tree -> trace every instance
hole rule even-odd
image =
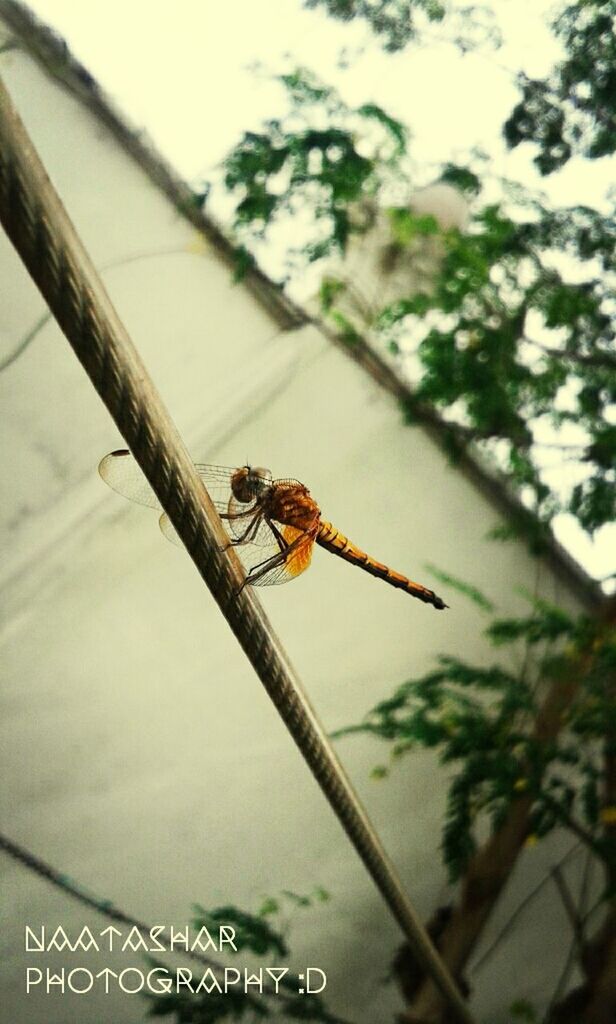
[[[441,179],[459,186],[472,200],[472,220],[467,231],[440,231],[433,217],[416,217],[407,206],[389,207],[392,253],[412,247],[418,236],[439,234],[445,252],[440,274],[429,290],[417,292],[377,311],[373,322],[380,343],[395,349],[405,337],[405,354],[417,353],[422,371],[415,383],[414,408],[426,403],[443,410],[457,410],[446,417],[452,449],[472,443],[492,457],[530,498],[537,524],[546,524],[559,512],[570,512],[590,534],[613,520],[616,512],[615,466],[616,430],[611,411],[616,400],[616,354],[612,342],[616,320],[616,294],[614,287],[616,229],[614,219],[585,206],[553,210],[522,187],[502,182],[503,199],[487,203],[478,173],[470,167],[446,165]],[[238,197],[234,225],[244,251],[273,236],[288,217],[301,218],[306,226],[302,244],[288,253],[290,269],[345,251],[351,236],[366,230],[367,224],[355,215],[363,203],[378,202],[391,188],[393,179],[407,181],[408,130],[373,102],[350,110],[335,92],[303,70],[279,78],[290,99],[290,118],[268,122],[261,133],[247,132],[225,163],[225,187]],[[546,450],[579,467],[579,480],[569,493],[561,494],[542,473]],[[322,285],[323,311],[352,344],[355,332],[338,307],[345,284],[329,276]],[[571,282],[554,264],[553,251],[569,254],[578,263],[579,279]],[[314,128],[316,117],[328,119],[328,128]]]
[[[463,969],[523,847],[538,842],[558,826],[570,832],[601,864],[604,882],[600,900],[605,915],[598,932],[588,916],[575,921],[575,939],[579,962],[586,980],[573,996],[577,1022],[612,1020],[615,990],[596,996],[603,977],[610,978],[616,923],[616,602],[611,601],[598,619],[582,616],[575,620],[557,608],[536,600],[527,618],[494,620],[486,631],[495,646],[524,645],[524,655],[517,673],[496,663],[487,668],[444,656],[435,671],[397,687],[392,696],[375,706],[363,722],[339,733],[370,733],[390,743],[394,761],[422,746],[437,749],[442,765],[453,766],[440,848],[452,882],[461,882],[457,905],[438,910],[429,927],[438,926],[438,946],[448,965],[465,988]],[[401,987],[410,999],[407,1021],[435,1019],[442,1010],[438,993],[419,973],[408,947],[403,947],[395,962]],[[567,1000],[550,1008],[549,1024],[569,1021]],[[447,577],[485,610],[494,608],[484,595]],[[491,824],[491,837],[481,845],[477,832],[487,816]],[[379,778],[389,769],[379,768]]]
[[[438,244],[437,272],[428,283],[369,313],[370,344],[397,354],[401,373],[407,373],[413,355],[413,396],[403,411],[413,421],[427,409],[438,412],[452,458],[470,446],[506,474],[528,510],[514,526],[538,553],[555,516],[567,513],[591,536],[616,516],[616,300],[614,199],[602,210],[583,205],[558,209],[517,183],[494,180],[479,157],[443,166],[440,180],[457,186],[468,198],[471,219],[465,230],[447,228],[390,197],[411,181],[408,129],[374,102],[351,109],[334,90],[302,68],[279,79],[289,98],[289,115],[245,134],[226,160],[224,185],[236,201],[234,222],[239,254],[261,254],[290,216],[304,236],[288,255],[287,272],[346,253],[354,239],[371,231],[375,210],[384,211],[389,231],[386,257],[392,267],[425,238]],[[390,744],[397,758],[421,745],[436,747],[443,762],[455,766],[442,842],[443,856],[460,890],[456,903],[430,924],[447,966],[459,977],[524,844],[539,840],[556,826],[568,829],[604,867],[603,922],[577,922],[577,956],[584,983],[549,1007],[549,1024],[601,1024],[616,1018],[616,602],[607,598],[597,615],[576,618],[537,602],[524,620],[494,620],[487,633],[495,644],[524,644],[528,654],[522,676],[498,664],[487,670],[446,656],[430,675],[406,682],[349,731],[374,733]],[[616,151],[616,59],[613,0],[581,0],[563,7],[552,24],[566,54],[545,79],[519,78],[520,100],[502,128],[509,147],[531,140],[540,172],[553,174],[574,154],[596,159]],[[419,40],[427,22],[445,22],[449,11],[429,0],[409,4],[305,0],[341,20],[364,19],[390,53]],[[444,1021],[442,1001],[405,952],[397,962],[409,1020]],[[321,287],[322,314],[349,346],[363,341],[344,301],[350,285],[343,275],[326,274]],[[556,471],[565,462],[576,470],[574,483],[565,488]],[[489,609],[490,603],[470,586],[448,580]],[[476,825],[489,818],[491,837],[481,845]]]

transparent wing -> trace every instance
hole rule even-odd
[[[133,456],[126,450],[117,450],[105,456],[101,461],[98,468],[101,477],[111,489],[132,501],[156,509],[161,509],[161,505]],[[237,468],[206,465],[196,465],[197,470],[202,478],[211,497],[218,510],[227,513],[230,499],[232,497],[231,479]],[[247,506],[236,503],[238,509],[245,510]]]
[[[231,488],[231,478],[238,468],[197,464],[196,469],[203,480],[214,505],[221,516],[227,532],[234,540],[242,537],[257,511],[256,502],[249,505],[240,502],[234,497]],[[99,474],[109,487],[124,497],[134,502],[162,511],[161,505],[136,461],[127,450],[119,450],[106,455],[99,464]],[[267,535],[261,534],[252,538],[254,543],[268,545],[271,541],[271,531]],[[169,529],[161,527],[166,537],[173,529],[169,522]]]
[[[283,551],[269,525],[263,521],[258,526],[259,544],[248,541],[235,543],[233,547],[246,572],[250,585],[257,586],[275,585],[289,582],[305,571],[310,565],[315,539],[309,534],[299,531],[292,527],[285,527],[280,530],[290,549]],[[168,540],[181,547],[182,541],[164,512],[159,519],[160,529]]]
[[[222,520],[224,526],[229,538],[245,566],[250,570],[253,562],[263,562],[280,553],[280,546],[274,534],[268,524],[264,520],[254,521],[259,518],[259,514],[253,511],[252,520]],[[161,531],[166,538],[178,546],[183,546],[180,538],[172,524],[167,514],[163,512],[159,519],[159,524]],[[234,531],[240,532],[241,529],[241,535],[238,539]]]
[[[225,528],[231,539],[238,543],[251,543],[264,548],[270,547],[273,539],[276,546],[276,551],[280,549],[268,524],[262,518],[257,502],[249,504],[239,502],[231,493],[226,508],[222,509],[223,501],[215,502]],[[209,493],[210,485],[206,484]]]
[[[286,526],[280,530],[285,540],[289,545],[288,549],[273,556],[266,563],[251,567],[251,577],[248,581],[251,586],[265,586],[282,584],[291,581],[301,574],[309,567],[314,547],[314,538],[313,534],[301,531],[291,526]],[[242,556],[243,545],[236,548],[238,555]]]
[[[171,522],[167,514],[163,512],[159,519],[159,527],[164,536],[171,542],[178,546],[183,546],[182,542]]]
[[[162,508],[159,502],[138,465],[127,450],[117,450],[106,455],[99,464],[98,468],[99,474],[108,486],[124,497],[143,505],[158,509]]]

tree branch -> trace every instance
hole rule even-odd
[[[561,805],[561,804],[547,793],[541,793],[541,800],[549,806],[554,812],[556,816],[568,830],[572,832],[585,846],[593,852],[598,859],[604,861],[605,856],[603,848],[597,841],[590,831],[586,829],[569,814]]]
[[[562,902],[573,932],[577,949],[580,957],[583,949],[584,939],[583,923],[559,864],[552,869],[551,874],[559,893]]]

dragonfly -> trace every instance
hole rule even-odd
[[[227,546],[235,549],[245,570],[244,585],[265,586],[285,583],[298,577],[309,567],[315,544],[387,583],[440,610],[449,607],[433,591],[386,566],[361,550],[333,525],[322,518],[320,508],[305,485],[294,479],[274,479],[269,469],[247,465],[236,468],[196,464],[196,468],[221,519],[229,539]],[[161,512],[159,523],[162,533],[175,544],[183,544],[131,453],[123,449],[109,453],[99,463],[99,474],[108,486],[126,498]]]

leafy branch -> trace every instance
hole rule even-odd
[[[240,987],[210,985],[210,991],[188,992],[185,985],[176,991],[170,989],[158,995],[148,995],[149,1006],[148,1017],[173,1017],[177,1024],[212,1024],[227,1020],[252,1022],[257,1019],[297,1020],[322,1024],[349,1024],[328,1011],[320,995],[304,993],[299,977],[288,971],[279,981],[277,990],[265,984],[257,995]],[[278,897],[266,897],[257,913],[250,913],[230,904],[208,910],[199,904],[194,905],[193,927],[198,933],[203,927],[212,935],[216,935],[222,925],[234,928],[233,940],[236,951],[258,957],[275,956],[277,961],[289,959],[289,951],[282,927],[281,914],[285,903],[296,908],[307,908],[330,899],[325,890],[319,888],[307,897],[286,890]],[[166,972],[166,966],[154,958],[147,958],[151,965]]]
[[[484,5],[464,5],[460,7],[453,7],[438,0],[304,0],[304,6],[309,9],[322,8],[334,19],[347,23],[357,19],[366,22],[387,53],[398,53],[413,43],[420,43],[426,39],[426,27],[446,22],[449,30],[443,37],[443,41],[451,41],[463,53],[485,43],[497,48],[501,41],[500,34],[494,23],[493,12]]]
[[[373,342],[397,352],[404,372],[412,354],[414,402],[443,410],[454,456],[459,449],[473,443],[511,479],[535,519],[546,524],[558,513],[569,513],[590,535],[616,517],[616,429],[613,424],[616,384],[613,338],[616,332],[616,219],[581,205],[557,211],[519,186],[501,181],[502,199],[487,202],[481,180],[472,168],[448,163],[442,170],[441,181],[465,194],[472,210],[466,230],[440,229],[436,217],[414,213],[411,205],[391,205],[394,188],[410,190],[407,165],[408,129],[372,102],[351,110],[336,92],[302,69],[278,78],[289,99],[289,116],[267,122],[260,133],[247,132],[225,162],[225,185],[235,198],[235,231],[244,254],[293,225],[293,240],[286,266],[298,268],[346,253],[354,236],[364,235],[367,247],[378,216],[387,226],[389,241],[382,254],[384,281],[394,266],[399,281],[408,267],[408,283],[394,300],[375,310],[354,278],[325,274],[320,292],[323,314],[350,345],[357,343],[358,328],[344,306],[347,296],[368,322]],[[548,445],[569,452],[570,483],[555,485],[540,451]],[[412,269],[423,248],[433,253],[434,272],[423,282]],[[579,269],[578,280],[569,280],[555,267],[553,252],[569,255]]]
[[[247,132],[224,161],[224,185],[236,200],[234,226],[240,241],[249,247],[286,219],[300,217],[306,240],[293,252],[310,262],[345,249],[350,233],[363,228],[353,223],[350,206],[378,192],[395,171],[399,175],[407,144],[407,129],[375,103],[366,103],[354,109],[345,104],[335,90],[326,86],[304,68],[277,77],[288,97],[290,110],[287,118],[269,120],[260,132]]]
[[[575,155],[582,155],[589,159],[596,159],[616,152],[616,135],[614,128],[616,113],[616,37],[614,30],[615,0],[578,0],[564,7],[553,23],[554,34],[561,40],[566,52],[566,58],[557,64],[546,78],[534,79],[522,74],[517,78],[522,97],[506,121],[503,129],[506,142],[512,148],[529,141],[539,149],[533,161],[544,176],[558,170]]]
[[[606,724],[616,716],[616,703],[610,682],[616,669],[616,636],[599,636],[597,624],[584,616],[574,618],[560,608],[536,600],[528,617],[493,620],[486,632],[492,643],[508,650],[520,642],[537,652],[532,671],[513,672],[499,664],[483,667],[442,655],[435,670],[399,686],[391,697],[372,708],[364,721],[339,731],[337,736],[366,732],[391,744],[394,760],[420,747],[436,749],[441,763],[452,768],[441,847],[452,881],[462,876],[477,847],[479,826],[488,818],[494,834],[502,825],[515,802],[524,797],[529,806],[528,842],[537,841],[560,825],[572,832],[607,866],[615,853],[605,825],[613,811],[602,802],[601,783]],[[584,674],[558,733],[547,742],[536,730],[541,680],[564,678],[568,664],[581,650],[593,649],[592,664]],[[470,588],[472,600],[490,603],[474,588]],[[566,643],[566,656],[560,649]]]

